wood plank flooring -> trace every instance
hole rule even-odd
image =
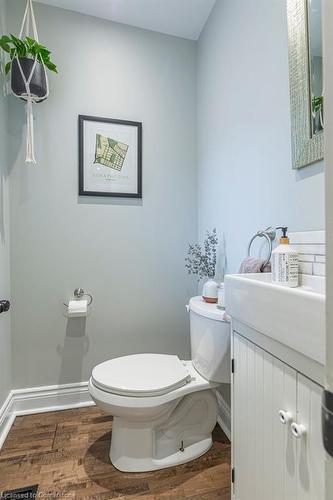
[[[218,426],[214,429],[214,444],[209,452],[198,459],[176,467],[148,473],[121,473],[112,466],[108,456],[112,426],[112,417],[106,415],[95,407],[85,408],[17,417],[0,454],[0,491],[39,484],[37,498],[58,499],[109,499],[113,498],[151,500],[160,499],[230,500],[230,443]]]

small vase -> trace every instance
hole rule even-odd
[[[212,277],[208,277],[203,286],[202,295],[203,300],[207,302],[208,303],[217,303],[218,299],[218,285],[217,281],[213,278]]]

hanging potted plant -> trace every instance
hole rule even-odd
[[[3,35],[0,39],[0,48],[9,55],[10,59],[5,66],[5,75],[11,74],[11,87],[14,94],[18,96],[27,96],[26,81],[30,80],[29,84],[30,92],[35,101],[39,102],[47,97],[47,82],[46,78],[45,67],[50,70],[57,73],[57,67],[51,60],[51,51],[27,35],[24,39],[20,39],[11,34],[9,35]]]
[[[33,0],[27,0],[26,6],[18,38],[11,34],[2,36],[0,40],[0,50],[4,51],[9,56],[9,60],[5,65],[5,74],[11,74],[11,89],[13,95],[26,101],[27,129],[26,154],[26,162],[32,163],[36,163],[34,149],[34,129],[33,104],[43,101],[48,97],[49,93],[47,70],[57,72],[56,66],[51,60],[51,51],[39,42],[37,28],[33,6]],[[32,32],[30,37],[30,27]]]

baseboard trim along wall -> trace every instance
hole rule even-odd
[[[43,412],[48,412],[90,406],[94,405],[88,391],[88,382],[83,382],[79,383],[67,384],[24,389],[12,390],[0,410],[0,450],[16,417],[18,416]]]
[[[220,426],[227,437],[228,437],[229,441],[231,441],[231,411],[229,406],[224,399],[221,394],[217,391],[216,390],[216,394],[218,406],[218,414],[217,421]]]
[[[49,386],[25,389],[12,390],[8,396],[0,410],[0,450],[4,442],[16,417],[23,415],[46,412],[85,407],[94,405],[88,391],[88,382]],[[216,391],[218,406],[218,414],[217,421],[229,440],[231,439],[231,415],[229,407],[219,392]]]
[[[12,415],[11,409],[12,403],[12,390],[8,395],[0,410],[0,451],[9,431],[15,419],[15,415]]]

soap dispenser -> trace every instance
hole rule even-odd
[[[282,233],[282,237],[280,238],[279,245],[272,253],[272,283],[290,287],[298,287],[298,274],[299,270],[298,261],[298,256],[297,251],[292,248],[289,244],[289,239],[287,235],[288,227],[279,227],[275,229],[281,229]]]

